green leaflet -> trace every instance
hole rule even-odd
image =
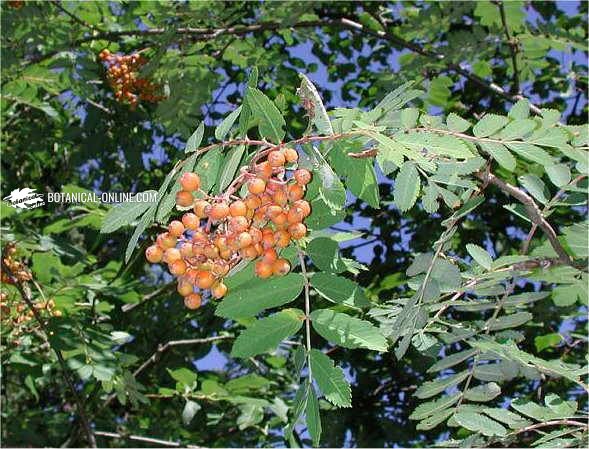
[[[505,436],[507,433],[506,429],[499,423],[481,414],[473,412],[463,411],[459,411],[453,416],[457,423],[471,431],[481,433],[486,436]]]
[[[432,132],[419,130],[406,133],[399,133],[395,134],[395,139],[405,146],[418,152],[429,153],[439,156],[444,156],[459,159],[467,159],[475,156],[470,150],[468,146],[461,140],[451,135],[439,134]]]
[[[415,396],[421,399],[424,399],[435,396],[448,388],[456,385],[462,382],[467,378],[469,373],[467,370],[461,372],[444,378],[431,381],[424,382],[415,392]]]
[[[528,143],[522,142],[512,142],[506,144],[509,149],[515,152],[524,158],[533,162],[536,162],[544,166],[549,165],[553,165],[554,161],[550,154],[543,149],[537,146]]]
[[[238,145],[240,146],[228,148],[227,153],[223,161],[222,168],[219,176],[219,180],[216,191],[219,193],[223,192],[230,184],[234,179],[246,149],[245,145]]]
[[[477,137],[487,137],[491,135],[496,133],[506,125],[510,121],[507,117],[494,114],[486,114],[480,121],[474,125],[473,130],[473,134]]]
[[[346,270],[346,266],[339,253],[339,247],[338,243],[331,239],[326,237],[319,237],[312,240],[307,247],[307,253],[311,258],[314,264],[321,270],[333,273],[340,273]]]
[[[475,355],[477,351],[474,349],[469,349],[453,354],[444,356],[443,358],[430,367],[427,371],[428,373],[441,371],[454,366],[466,360]]]
[[[319,408],[319,404],[315,390],[311,383],[308,388],[307,398],[305,412],[306,410],[306,417],[307,429],[313,441],[313,446],[318,447],[322,430]]]
[[[501,408],[485,408],[483,411],[484,413],[497,421],[507,425],[510,429],[518,429],[527,426],[531,424],[528,420],[508,410]]]
[[[387,351],[387,345],[386,339],[372,323],[352,317],[343,313],[339,313],[326,309],[321,309],[312,312],[311,317],[312,323],[314,330],[327,340],[335,344],[352,349],[361,347],[378,351]]]
[[[242,106],[240,106],[229,114],[227,116],[217,127],[215,130],[215,138],[220,141],[223,141],[233,126],[235,122],[238,118],[242,110]]]
[[[467,244],[466,248],[468,252],[475,261],[485,269],[490,270],[493,262],[492,258],[488,252],[483,248],[477,245],[473,244]]]
[[[414,162],[405,162],[402,166],[395,179],[394,194],[394,202],[401,211],[407,211],[414,205],[420,190],[420,177]]]
[[[448,127],[451,131],[458,132],[464,132],[472,126],[470,122],[466,120],[454,113],[450,113],[447,117],[446,122]]]
[[[299,73],[299,77],[301,78],[301,84],[296,93],[305,101],[310,103],[312,107],[311,123],[313,123],[320,135],[333,135],[334,133],[331,123],[320,96],[312,82],[308,79],[306,75]]]
[[[155,217],[155,207],[152,206],[142,217],[139,222],[127,245],[125,253],[125,263],[128,263],[137,245],[138,240],[143,233],[150,225],[153,221]]]
[[[332,360],[327,355],[313,348],[310,352],[311,371],[314,379],[327,400],[337,407],[351,407],[351,389],[349,384],[345,378],[344,374],[341,368],[335,366]]]
[[[537,125],[536,121],[529,119],[523,119],[519,120],[515,120],[506,125],[499,133],[493,136],[493,138],[504,140],[511,140],[520,139],[529,134],[535,129]]]
[[[100,229],[100,233],[111,233],[122,227],[130,224],[138,217],[155,204],[154,202],[148,202],[128,201],[117,205],[112,208],[111,209],[104,218]],[[149,190],[141,193],[143,195],[150,195],[157,194],[157,192],[153,190]]]
[[[201,122],[197,128],[189,138],[187,141],[185,149],[185,153],[195,152],[199,147],[202,141],[204,134],[204,122]]]
[[[545,170],[549,178],[554,185],[558,187],[561,187],[567,184],[571,181],[571,174],[570,170],[568,166],[564,164],[555,164],[551,165],[545,166]]]
[[[470,388],[464,392],[464,398],[467,400],[477,402],[487,402],[492,400],[501,394],[501,389],[498,384],[491,382]]]
[[[303,291],[303,277],[299,274],[290,273],[286,276],[262,280],[258,278],[254,278],[239,285],[239,288],[232,289],[217,307],[215,314],[222,317],[234,319],[241,318],[252,317],[265,309],[277,307],[288,303],[295,299]]]
[[[546,193],[548,193],[545,186],[544,182],[537,176],[533,174],[529,173],[518,177],[519,183],[538,201],[543,204],[547,203],[548,199]]]
[[[276,348],[280,342],[296,333],[302,327],[304,313],[297,309],[285,309],[269,317],[261,319],[256,321],[242,332],[235,341],[232,348],[231,356],[243,358],[251,357]]]
[[[509,171],[514,171],[516,167],[516,159],[507,148],[503,145],[498,143],[492,142],[477,142],[481,149],[492,156],[502,167]]]
[[[338,276],[334,274],[321,272],[313,275],[311,279],[311,284],[318,293],[325,298],[335,303],[347,305],[353,307],[364,307],[371,304],[366,297],[362,288],[357,284],[349,279]]]
[[[438,414],[446,409],[451,406],[458,401],[460,397],[460,393],[456,393],[447,396],[443,396],[433,401],[428,402],[421,404],[417,407],[415,409],[409,417],[409,419],[414,420],[422,420],[430,416]]]
[[[280,143],[284,137],[286,124],[282,115],[273,102],[263,93],[257,88],[248,86],[246,90],[246,100],[249,107],[254,118],[258,120],[258,127],[261,135],[266,138],[275,143]]]

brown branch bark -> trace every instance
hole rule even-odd
[[[475,175],[484,182],[494,185],[502,191],[520,201],[524,205],[532,223],[538,226],[544,233],[561,261],[569,265],[574,266],[570,257],[559,241],[556,233],[552,227],[544,217],[541,211],[533,199],[526,193],[522,190],[512,185],[507,183],[490,172],[480,172]]]
[[[48,337],[49,333],[45,323],[39,314],[38,310],[34,306],[31,291],[26,281],[20,281],[14,274],[7,264],[2,260],[2,269],[10,278],[19,292],[23,300],[32,312],[41,329],[43,332],[45,341],[49,344],[55,353],[59,364],[63,372],[63,376],[67,386],[70,390],[76,404],[78,414],[90,447],[97,447],[95,438],[82,401],[70,376],[70,372],[60,350],[54,347]]]

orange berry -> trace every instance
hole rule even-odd
[[[297,161],[299,156],[296,150],[295,150],[291,148],[288,148],[284,150],[284,154],[285,158],[288,163],[293,163]]]
[[[262,232],[263,235],[262,240],[262,246],[265,248],[269,248],[274,246],[276,241],[275,238],[274,233],[271,229],[267,228],[265,228]]]
[[[187,296],[193,293],[193,285],[187,281],[183,280],[178,282],[177,289],[178,293],[182,296]]]
[[[258,243],[262,241],[262,237],[263,235],[261,231],[257,228],[255,227],[251,227],[248,232],[249,232],[252,237],[252,239],[254,243]]]
[[[215,281],[215,277],[214,276],[211,272],[207,271],[200,271],[197,273],[196,280],[196,284],[199,288],[204,289],[208,289],[213,285]]]
[[[201,184],[200,178],[198,174],[194,173],[187,172],[182,175],[180,179],[180,183],[183,190],[191,192],[196,191],[200,188]]]
[[[287,222],[291,225],[293,224],[302,222],[304,215],[301,209],[296,207],[291,207],[288,212],[287,215]]]
[[[249,225],[247,218],[243,216],[235,216],[237,217],[232,217],[229,221],[229,227],[233,232],[238,233],[242,232],[248,229]]]
[[[306,235],[307,231],[307,230],[306,226],[302,223],[294,223],[296,224],[292,224],[288,227],[288,231],[290,234],[291,238],[297,240],[302,238]]]
[[[237,237],[239,248],[244,248],[250,246],[253,242],[252,236],[247,232],[241,232]]]
[[[275,225],[280,226],[285,225],[287,222],[287,214],[283,212],[280,213],[271,218],[272,221]]]
[[[245,200],[246,207],[250,210],[254,210],[261,206],[261,201],[259,197],[252,195],[248,195]]]
[[[168,231],[172,236],[179,237],[184,233],[184,227],[183,223],[177,220],[174,220],[168,224]]]
[[[232,202],[229,208],[230,208],[230,212],[231,216],[237,217],[238,216],[245,216],[247,212],[247,206],[245,202],[241,200],[237,200],[233,202]]]
[[[187,207],[192,206],[193,202],[193,197],[191,192],[183,190],[181,190],[177,192],[176,197],[176,204],[181,207]]]
[[[272,167],[268,162],[263,162],[257,165],[256,164],[255,171],[256,175],[262,178],[267,179],[271,177],[273,172]]]
[[[202,300],[202,298],[200,294],[196,293],[192,293],[184,298],[184,303],[187,308],[193,310],[197,309],[201,306]]]
[[[268,163],[273,167],[280,167],[284,165],[285,161],[285,157],[283,153],[277,150],[276,150],[269,152],[267,159]]]
[[[301,185],[304,185],[308,184],[311,180],[311,174],[308,170],[304,169],[296,169],[294,173],[294,177],[297,183]]]
[[[309,203],[305,200],[298,200],[294,202],[293,207],[295,207],[299,209],[303,212],[304,217],[305,217],[309,216],[311,212],[311,208]]]
[[[287,193],[283,190],[278,190],[273,194],[272,198],[274,202],[275,203],[281,206],[287,205],[288,199]]]
[[[264,249],[263,257],[263,261],[269,264],[271,264],[278,259],[278,254],[274,248],[269,248],[265,250]]]
[[[290,263],[285,259],[280,258],[282,259],[277,259],[272,265],[272,270],[273,274],[279,276],[283,276],[287,274],[290,270]]]
[[[222,282],[220,281],[211,287],[211,295],[217,299],[219,299],[226,295],[228,289],[226,285]]]
[[[205,218],[207,215],[208,210],[210,209],[210,205],[207,201],[203,200],[197,200],[194,204],[194,211],[195,215],[199,218]]]
[[[187,268],[186,264],[181,258],[180,260],[176,260],[169,265],[169,269],[170,273],[176,276],[182,275],[186,272],[186,268]]]
[[[163,261],[169,264],[181,259],[182,257],[181,253],[180,252],[177,248],[173,247],[174,248],[169,248],[164,251],[163,257]]]
[[[146,249],[145,254],[147,260],[151,263],[158,263],[162,261],[163,253],[162,249],[159,246],[155,245],[151,245]]]
[[[255,274],[259,277],[263,279],[268,278],[272,275],[273,271],[272,269],[272,265],[269,264],[261,260],[255,263]]]
[[[156,242],[159,247],[163,249],[171,248],[175,247],[177,242],[177,238],[176,237],[171,235],[167,232],[160,234],[157,237]]]
[[[290,202],[294,202],[303,198],[305,193],[304,189],[301,185],[297,184],[290,184],[288,187],[288,199]]]
[[[290,242],[290,235],[287,231],[283,230],[279,230],[275,232],[274,237],[275,241],[275,245],[282,248],[287,247]]]
[[[189,243],[183,243],[180,247],[180,252],[183,258],[188,258],[193,256],[193,251],[192,249],[193,245]]]
[[[197,230],[200,224],[200,219],[193,213],[187,213],[183,215],[182,219],[182,223],[186,229],[193,230]]]
[[[272,219],[283,212],[283,208],[278,205],[276,205],[272,204],[267,207],[266,212],[266,216],[271,219]]]
[[[284,183],[278,179],[276,178],[272,178],[267,181],[266,186],[266,191],[271,194],[276,191],[281,190],[284,188]]]
[[[213,220],[221,220],[225,218],[229,215],[229,206],[224,202],[221,202],[214,204],[211,208],[209,215]]]
[[[263,192],[264,192],[266,185],[265,181],[263,179],[259,178],[252,178],[248,183],[248,191],[253,194],[259,194]]]
[[[233,257],[233,252],[229,249],[225,249],[220,251],[219,255],[222,259],[227,260],[231,259],[232,255]]]
[[[252,260],[256,258],[258,255],[258,253],[256,249],[253,245],[251,245],[242,249],[240,253],[243,258],[248,260]]]

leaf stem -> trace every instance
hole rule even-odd
[[[306,342],[306,346],[308,362],[308,366],[309,378],[312,376],[310,360],[311,342],[310,315],[310,284],[308,278],[308,274],[306,268],[303,252],[298,248],[298,256],[301,266],[301,271],[303,275],[304,279],[305,308],[305,320]]]

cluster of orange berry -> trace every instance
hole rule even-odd
[[[171,274],[178,277],[177,291],[184,297],[185,305],[192,310],[200,307],[202,300],[202,291],[210,289],[211,296],[218,300],[227,294],[227,287],[222,280],[240,260],[256,260],[254,273],[261,278],[286,275],[290,270],[290,264],[286,259],[279,257],[279,251],[289,245],[290,241],[303,238],[308,232],[303,220],[311,213],[310,205],[304,198],[306,186],[312,179],[309,170],[292,168],[287,171],[293,175],[287,178],[285,165],[297,163],[298,155],[295,149],[286,148],[269,152],[265,161],[254,164],[240,174],[221,197],[210,197],[200,190],[201,182],[197,173],[184,173],[180,179],[181,190],[176,194],[176,204],[181,208],[191,207],[194,211],[185,213],[181,219],[170,221],[168,231],[158,235],[155,244],[146,249],[146,259],[152,263],[165,262]],[[232,195],[245,182],[249,193],[243,198]],[[201,197],[195,199],[195,192]]]
[[[14,279],[19,282],[23,282],[31,280],[32,276],[26,265],[23,262],[13,259],[17,251],[15,243],[12,242],[7,244],[2,252],[2,269],[0,273],[0,281],[3,283],[14,284]],[[10,271],[12,278],[8,273],[3,270],[5,265]]]
[[[128,102],[133,110],[138,105],[139,101],[156,102],[161,101],[164,97],[157,94],[159,86],[144,78],[140,78],[138,70],[147,62],[145,58],[139,54],[123,55],[118,55],[112,54],[109,50],[105,49],[100,52],[99,57],[107,66],[107,78],[111,87],[114,91],[115,97],[119,102]]]
[[[19,296],[11,296],[5,291],[0,292],[0,314],[2,318],[2,325],[13,325],[12,335],[16,337],[25,332],[23,326],[28,323],[34,318],[34,314],[32,310],[27,310],[26,304],[21,301]],[[2,252],[2,261],[1,282],[9,284],[31,281],[33,276],[27,266],[21,261],[15,259],[17,249],[15,244],[11,242],[6,245]],[[34,308],[40,312],[46,311],[49,315],[57,317],[61,316],[61,311],[55,309],[55,303],[53,299],[34,302]],[[10,274],[3,269],[5,265],[10,272]]]

